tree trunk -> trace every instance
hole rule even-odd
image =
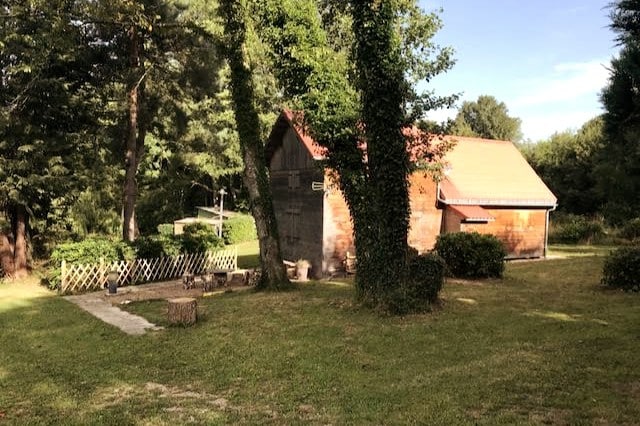
[[[263,144],[260,137],[260,125],[258,113],[255,106],[255,99],[251,72],[248,67],[243,52],[245,48],[246,38],[245,18],[246,12],[238,0],[230,0],[221,3],[227,42],[227,57],[231,71],[231,87],[236,121],[244,163],[243,181],[248,190],[252,214],[255,220],[259,239],[262,274],[257,288],[276,290],[291,286],[282,259],[275,216],[267,172]]]
[[[360,232],[366,231],[375,238],[368,237],[366,244],[371,246],[364,250],[366,257],[359,260],[356,280],[359,296],[367,303],[389,311],[394,311],[403,298],[402,292],[406,276],[407,240],[410,211],[407,180],[409,164],[405,138],[401,131],[404,119],[404,80],[399,47],[394,40],[394,23],[397,10],[393,2],[389,0],[370,1],[354,2],[353,10],[353,30],[356,35],[356,69],[365,70],[359,74],[358,85],[362,94],[362,115],[367,143],[369,178],[367,192],[368,212],[363,215]],[[363,248],[359,247],[358,257]],[[356,241],[360,246],[364,241]]]
[[[197,299],[184,297],[182,298],[168,299],[167,312],[167,318],[169,323],[173,325],[181,325],[186,326],[194,324],[197,320]]]
[[[27,276],[29,272],[28,269],[28,257],[27,234],[28,217],[24,206],[18,205],[15,210],[15,220],[14,233],[15,237],[14,258],[15,278],[21,278]]]
[[[143,92],[144,68],[140,58],[141,48],[141,39],[136,28],[132,26],[129,30],[129,52],[130,80],[128,90],[128,122],[125,143],[125,175],[123,197],[123,239],[127,241],[134,241],[137,236],[138,231],[135,213],[135,209],[138,190],[136,177],[137,171],[144,148],[144,138],[146,134],[140,115],[141,106],[143,101]]]
[[[0,229],[0,267],[5,277],[10,279],[14,277],[15,273],[14,254],[14,247],[9,237],[10,229]]]

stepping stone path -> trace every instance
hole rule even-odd
[[[126,312],[119,308],[112,305],[103,299],[101,294],[84,294],[86,295],[68,296],[63,298],[77,305],[84,310],[105,322],[114,326],[126,333],[132,335],[143,335],[149,330],[159,330],[163,328],[147,321],[145,318]]]

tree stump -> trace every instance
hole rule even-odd
[[[180,298],[168,299],[168,309],[167,313],[168,317],[168,322],[173,325],[191,325],[195,323],[197,319],[197,303],[195,298],[184,298]]]

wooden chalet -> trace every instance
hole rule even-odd
[[[455,141],[454,147],[445,157],[445,177],[438,183],[420,171],[410,175],[410,198],[411,212],[408,244],[421,252],[432,249],[439,234],[452,232],[471,231],[495,235],[503,242],[510,258],[533,258],[546,256],[549,211],[555,208],[558,201],[511,142],[462,137],[448,137]],[[323,149],[317,144],[294,123],[292,112],[283,111],[273,126],[266,148],[276,215],[284,258],[289,260],[308,259],[312,264],[311,274],[318,278],[331,275],[341,269],[347,252],[354,253],[353,234],[348,208],[340,191],[332,181],[331,173],[323,169],[319,162],[323,157]]]

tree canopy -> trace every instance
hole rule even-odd
[[[508,108],[504,102],[498,102],[495,97],[486,95],[480,95],[476,101],[465,101],[460,108],[454,120],[450,130],[454,135],[478,137],[489,139],[518,141],[522,138],[521,127],[521,119],[509,116]]]
[[[617,35],[616,39],[622,46],[619,56],[612,61],[609,82],[602,92],[601,99],[605,110],[604,119],[607,142],[601,161],[600,173],[602,178],[602,185],[607,188],[609,194],[605,211],[611,221],[618,222],[637,216],[640,208],[640,40],[640,0],[621,0],[610,5],[611,28]]]

